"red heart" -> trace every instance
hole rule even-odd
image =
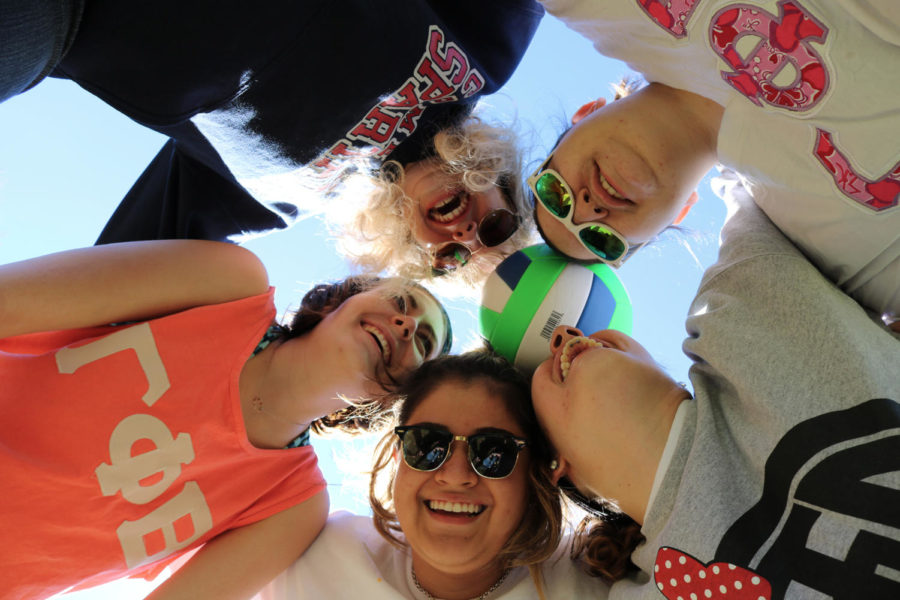
[[[740,600],[771,600],[771,586],[766,579],[749,570],[732,564],[720,562],[705,564],[683,552],[669,547],[661,547],[658,552],[654,572],[654,579],[660,592],[669,600],[706,600],[717,599]]]

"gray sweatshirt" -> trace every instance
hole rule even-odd
[[[632,555],[641,572],[612,586],[610,599],[701,600],[716,598],[900,599],[900,343],[820,274],[756,207],[744,203],[730,207],[732,214],[723,231],[719,260],[704,276],[686,324],[689,335],[683,350],[697,362],[690,371],[696,399],[681,404],[657,473],[643,528],[647,541]]]

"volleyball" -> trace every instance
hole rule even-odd
[[[586,334],[605,329],[615,329],[630,335],[632,326],[632,309],[630,299],[624,286],[613,270],[606,264],[579,264],[563,256],[544,244],[537,244],[518,251],[505,259],[489,277],[484,287],[479,315],[480,331],[495,351],[525,370],[533,370],[550,355],[549,343],[553,330],[559,325],[574,325]]]

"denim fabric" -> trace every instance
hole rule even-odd
[[[44,78],[62,58],[74,38],[84,5],[84,0],[0,0],[0,102],[30,88]]]

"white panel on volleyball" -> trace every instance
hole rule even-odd
[[[578,321],[589,297],[595,273],[573,262],[564,268],[538,308],[523,338],[516,355],[515,364],[526,369],[534,369],[550,355],[549,344],[553,330],[559,325],[575,325]]]

